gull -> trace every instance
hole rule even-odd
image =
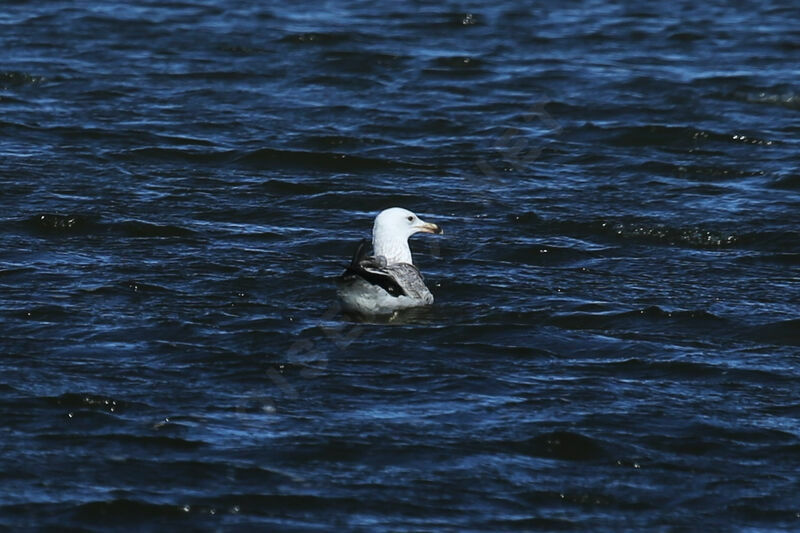
[[[342,275],[337,278],[337,293],[345,311],[366,315],[379,315],[392,314],[399,310],[430,305],[435,299],[425,284],[423,277],[413,262],[408,242],[409,237],[417,233],[443,234],[442,229],[436,224],[426,222],[407,209],[393,207],[380,212],[375,218],[372,234],[373,256],[367,256],[368,240],[364,239],[360,242],[350,264]]]

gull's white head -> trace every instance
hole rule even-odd
[[[408,238],[418,232],[442,234],[442,230],[438,225],[421,220],[416,214],[403,208],[393,207],[380,212],[375,219],[373,230],[373,237],[372,241],[375,256],[384,256],[389,264],[396,263],[406,263],[413,264],[410,249],[408,245]]]

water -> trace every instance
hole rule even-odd
[[[798,122],[798,8],[793,3],[655,2],[625,7],[598,2],[546,3],[280,3],[188,1],[176,3],[5,2],[0,13],[0,335],[1,525],[11,528],[139,529],[424,530],[454,531],[708,529],[797,529],[800,525],[800,324]],[[416,236],[411,249],[436,297],[435,306],[386,322],[357,322],[337,311],[332,282],[379,210],[397,204],[445,227],[444,237]]]

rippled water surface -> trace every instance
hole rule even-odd
[[[0,447],[0,525],[15,529],[57,527],[97,530],[239,529],[369,531],[653,530],[800,529],[800,136],[800,11],[795,2],[654,2],[625,5],[597,2],[277,2],[190,0],[170,3],[5,2],[0,10]],[[337,310],[333,282],[378,211],[398,204],[444,226],[445,236],[416,236],[411,248],[437,300],[433,307],[382,321],[357,321]]]

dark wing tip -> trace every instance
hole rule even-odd
[[[354,269],[360,266],[361,261],[366,257],[367,251],[367,247],[370,241],[366,238],[363,238],[359,243],[353,256],[350,267]]]

